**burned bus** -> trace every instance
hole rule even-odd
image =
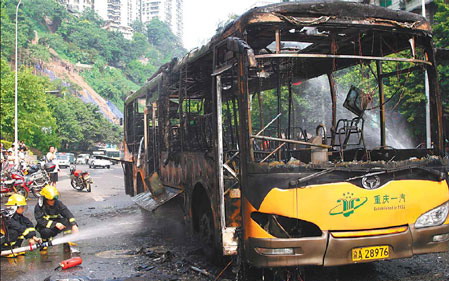
[[[438,86],[430,24],[424,18],[415,14],[356,3],[343,2],[315,3],[285,3],[253,8],[229,24],[206,45],[161,67],[142,88],[129,96],[125,103],[125,189],[142,207],[153,210],[176,196],[181,196],[186,219],[191,227],[216,254],[241,256],[243,274],[255,276],[252,270],[313,265],[331,266],[410,257],[417,254],[447,251],[449,247],[449,194],[447,176],[447,161],[443,156],[443,124],[441,98]],[[430,115],[430,128],[426,128],[426,110]]]

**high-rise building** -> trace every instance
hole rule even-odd
[[[133,34],[132,28],[130,27],[131,21],[129,20],[128,11],[130,4],[134,1],[130,0],[94,0],[94,9],[97,14],[106,22],[105,28],[108,30],[113,30],[120,31],[127,39],[131,39]]]
[[[93,9],[94,1],[95,0],[59,0],[60,3],[66,6],[67,10],[74,13],[81,13],[86,9],[88,8]]]
[[[170,28],[173,33],[182,41],[183,33],[183,0],[134,0],[136,4],[137,19],[144,23],[150,22],[153,18],[157,18],[166,23]]]
[[[130,27],[133,22],[138,20],[146,24],[154,18],[157,18],[166,23],[174,34],[182,41],[183,33],[183,0],[59,0],[59,2],[66,6],[69,11],[81,13],[87,8],[92,8],[106,23],[105,28],[112,30],[119,30],[128,38],[132,38],[132,30]]]

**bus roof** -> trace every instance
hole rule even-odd
[[[180,60],[176,58],[160,67],[157,72],[152,75],[144,86],[127,97],[125,104],[145,95],[157,86],[162,77],[164,72],[178,70],[185,65],[201,59],[208,63],[212,63],[211,52],[216,44],[229,37],[245,38],[252,49],[259,49],[266,48],[273,40],[273,33],[276,29],[297,26],[330,26],[347,30],[353,27],[351,32],[357,32],[357,28],[364,29],[375,28],[379,30],[395,30],[427,36],[431,31],[431,27],[424,17],[413,13],[389,9],[383,7],[352,2],[339,1],[325,2],[312,1],[308,2],[293,2],[272,4],[251,9],[230,23],[212,38],[209,43],[190,52]],[[288,41],[288,33],[282,39]],[[318,44],[314,51],[319,51]],[[297,40],[294,33],[291,37]],[[155,96],[151,98],[155,100],[159,97]]]

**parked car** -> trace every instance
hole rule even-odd
[[[93,168],[100,167],[107,168],[109,169],[112,164],[111,161],[104,159],[102,159],[97,156],[92,156],[89,160],[89,168]]]
[[[70,166],[70,163],[69,156],[64,154],[58,154],[57,152],[56,157],[57,161],[60,168],[66,168]]]
[[[75,164],[76,158],[75,159],[75,154],[73,153],[66,153],[67,157],[68,156],[70,164]]]
[[[76,160],[76,164],[88,164],[89,159],[90,155],[88,154],[79,154]]]

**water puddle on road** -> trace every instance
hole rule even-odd
[[[95,256],[102,258],[110,259],[119,258],[127,258],[134,257],[139,255],[136,251],[128,250],[110,250],[101,252],[95,254]]]
[[[2,280],[4,276],[5,277],[10,280],[23,280],[23,275],[25,275],[29,272],[34,272],[38,274],[42,272],[52,272],[54,268],[56,268],[61,261],[67,259],[71,257],[70,253],[63,251],[62,246],[56,246],[46,251],[40,252],[39,250],[25,253],[27,255],[22,255],[15,258],[1,258],[1,262]],[[33,278],[28,280],[34,280]]]

